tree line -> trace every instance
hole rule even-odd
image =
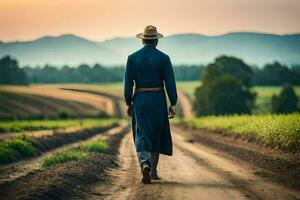
[[[70,83],[74,82],[79,83],[97,83],[118,82],[122,82],[124,77],[124,66],[109,67],[105,67],[99,64],[92,65],[82,64],[76,67],[65,66],[61,67],[46,65],[42,67],[30,67],[28,66],[20,68],[17,60],[12,58],[9,56],[4,56],[0,61],[0,84],[19,84],[42,83]],[[300,65],[296,65],[288,67],[275,61],[273,64],[267,64],[262,68],[254,67],[250,67],[252,72],[251,75],[251,80],[254,85],[284,85],[282,84],[300,85]],[[210,66],[198,65],[180,65],[178,66],[174,66],[174,72],[177,81],[183,81],[202,80],[203,71]]]

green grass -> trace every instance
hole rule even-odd
[[[87,156],[87,153],[82,151],[80,151],[73,149],[69,149],[62,152],[57,153],[44,160],[43,164],[41,165],[44,167],[48,167],[54,165],[68,162],[72,161],[85,160]]]
[[[17,137],[11,140],[7,141],[0,141],[0,164],[4,164],[12,162],[22,158],[32,157],[37,155],[37,151],[33,146],[32,144],[26,137],[22,136],[21,137]]]
[[[120,119],[108,118],[106,119],[78,119],[56,120],[34,120],[6,121],[0,122],[0,133],[11,132],[19,132],[30,131],[39,130],[60,129],[72,127],[87,128],[92,128],[105,126],[112,125],[112,124],[120,122]]]
[[[184,124],[191,127],[198,128],[203,128],[211,130],[221,130],[233,134],[242,135],[253,138],[253,136],[260,141],[268,145],[290,151],[295,151],[300,152],[300,114],[290,114],[286,115],[248,115],[218,116],[211,116],[198,118],[177,120],[173,123]]]
[[[85,160],[90,153],[105,153],[108,149],[109,147],[107,143],[103,141],[91,141],[85,143],[79,147],[77,148],[70,148],[65,150],[61,152],[56,153],[44,160],[42,164],[43,167],[48,167],[54,165],[65,163],[73,161],[80,161]]]
[[[81,150],[87,152],[91,152],[102,153],[106,152],[108,148],[108,144],[106,142],[102,141],[92,141],[90,142],[89,142],[85,144],[80,147]]]

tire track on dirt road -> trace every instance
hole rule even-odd
[[[141,183],[141,179],[140,168],[136,156],[131,133],[128,133],[121,142],[119,159],[120,167],[109,172],[112,178],[111,184],[93,188],[94,194],[86,199],[98,199],[101,193],[100,199],[161,199],[165,200],[172,199],[223,199],[221,200],[232,199],[300,199],[300,192],[287,189],[280,185],[264,178],[254,175],[251,168],[223,157],[214,150],[204,146],[187,142],[179,131],[173,129],[174,153],[173,157],[161,156],[158,171],[162,179],[154,182],[148,186]]]

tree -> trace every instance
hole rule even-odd
[[[209,82],[225,74],[229,74],[241,81],[242,85],[246,87],[251,87],[252,85],[252,77],[253,73],[250,67],[241,60],[233,57],[223,56],[216,58],[215,62],[211,64],[210,63],[206,69],[205,69],[203,77],[202,82],[205,83],[209,84]]]
[[[16,85],[28,84],[28,79],[23,69],[19,68],[17,60],[13,59],[9,56],[6,56],[1,59],[0,60],[0,84],[18,84]]]
[[[278,62],[276,62],[272,64],[268,64],[264,66],[263,70],[265,82],[268,84],[266,85],[282,85],[286,83],[291,83],[292,80],[291,79],[293,76],[292,72],[291,72],[287,66],[282,65]]]
[[[236,114],[246,113],[250,113],[253,106],[254,106],[255,94],[251,90],[252,84],[251,77],[252,73],[251,68],[242,61],[238,59],[231,57],[223,56],[216,59],[214,63],[210,64],[205,70],[204,72],[202,85],[196,89],[195,95],[194,108],[196,115],[220,115],[238,113]]]
[[[282,89],[279,95],[273,95],[271,100],[272,108],[272,112],[275,113],[289,113],[296,112],[297,110],[297,108],[298,98],[292,86],[291,85],[285,84]]]

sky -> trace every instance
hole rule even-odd
[[[155,25],[162,34],[167,35],[186,33],[197,33],[207,35],[217,35],[232,32],[242,31],[261,32],[280,34],[300,33],[300,0],[150,0],[58,0],[0,0],[0,41],[20,41],[37,39],[46,35],[57,36],[63,34],[73,34],[93,40],[100,41],[116,37],[124,37],[135,36],[138,32],[142,32],[146,25]]]

